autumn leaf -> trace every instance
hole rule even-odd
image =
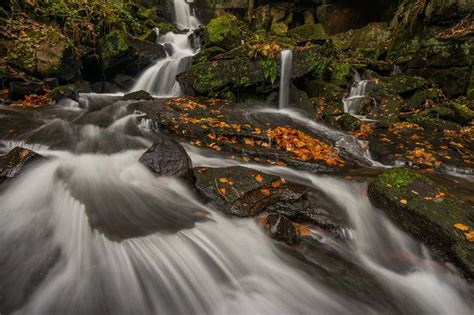
[[[465,233],[465,235],[466,239],[470,242],[474,242],[474,231],[472,231],[468,233]]]
[[[401,204],[405,205],[409,202],[405,199],[401,199],[400,202]]]
[[[221,178],[218,180],[222,183],[228,183],[229,180],[226,178]]]
[[[226,193],[226,189],[224,188],[219,188],[220,193],[225,195]]]
[[[264,179],[263,176],[259,175],[258,174],[255,178],[256,181],[260,183],[263,182]]]
[[[263,196],[268,197],[270,196],[270,190],[267,188],[262,188],[260,191],[260,192]]]
[[[458,229],[462,231],[468,231],[469,229],[469,227],[468,226],[461,223],[458,223],[453,225],[456,229]]]

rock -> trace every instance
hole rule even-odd
[[[327,36],[325,32],[324,28],[322,24],[306,24],[291,29],[288,31],[288,35],[297,39],[302,40],[323,40],[327,39]]]
[[[329,101],[343,104],[342,103],[342,99],[344,91],[342,88],[335,84],[324,81],[318,80],[309,80],[305,85],[304,91],[307,93],[310,98],[317,97],[322,97]]]
[[[124,95],[122,99],[125,100],[152,100],[153,98],[148,92],[141,90],[139,91],[137,91],[129,93]]]
[[[445,93],[449,97],[454,97],[467,94],[467,88],[469,84],[470,78],[469,67],[454,67],[445,69],[439,68],[433,68],[411,69],[407,70],[407,74],[415,75],[433,80]]]
[[[158,39],[158,35],[156,31],[153,29],[148,29],[150,30],[146,30],[146,32],[139,36],[139,39],[145,41],[151,42],[152,43],[156,43]]]
[[[467,105],[454,102],[450,102],[448,105],[449,109],[453,112],[452,120],[463,125],[466,125],[471,122],[474,118],[474,111],[467,106]]]
[[[286,36],[288,32],[288,27],[285,23],[281,23],[273,23],[270,30],[272,33],[278,36]]]
[[[193,58],[193,64],[195,64],[208,61],[212,58],[225,52],[226,51],[222,48],[214,46],[200,50],[198,54],[196,54]]]
[[[269,85],[265,77],[264,69],[261,60],[257,59],[249,59],[247,49],[241,46],[224,54],[216,56],[208,61],[192,65],[188,70],[177,77],[184,92],[191,95],[207,95],[211,92],[215,92],[225,89],[237,92],[241,88],[249,87],[258,84]],[[293,55],[292,74],[292,78],[299,78],[309,73],[318,67],[319,63],[315,62],[320,56],[320,49],[318,46],[296,50]],[[276,76],[280,76],[280,71],[277,70]],[[281,62],[277,61],[277,68]]]
[[[308,188],[300,185],[290,183],[282,182],[280,178],[276,176],[267,174],[243,167],[227,167],[225,168],[199,168],[195,169],[197,190],[221,210],[225,213],[241,217],[252,217],[258,215],[267,207],[282,201],[292,202],[299,199],[302,195],[308,191]]]
[[[313,24],[315,23],[315,19],[313,13],[311,11],[307,10],[305,10],[304,13],[304,24]]]
[[[224,15],[213,19],[206,25],[205,32],[205,36],[206,40],[210,45],[214,45],[222,48],[227,50],[231,50],[241,44],[242,34],[240,28],[240,23],[237,17],[230,15]]]
[[[128,36],[124,33],[119,31],[113,31],[100,39],[100,45],[103,70],[106,77],[111,80],[119,73],[134,76],[150,65],[158,59],[166,57],[166,52],[163,46]],[[92,71],[96,71],[96,69],[86,69],[86,73]]]
[[[10,83],[9,96],[10,99],[15,101],[23,99],[25,96],[34,94],[39,95],[44,95],[45,93],[44,85],[40,82],[26,81],[28,82],[14,82]]]
[[[430,0],[427,4],[425,9],[426,21],[430,23],[441,23],[454,20],[459,19],[474,12],[474,4],[472,1],[460,0]]]
[[[97,93],[117,93],[121,91],[120,87],[119,87],[113,83],[112,83],[105,81],[98,81],[100,82],[95,82],[95,83],[91,85],[92,92]]]
[[[164,176],[177,177],[191,184],[195,182],[195,178],[192,167],[192,163],[184,148],[176,141],[170,138],[164,137],[155,141],[153,145],[140,157],[139,161],[152,171],[160,176]]]
[[[42,156],[28,149],[19,147],[16,147],[7,154],[0,157],[0,183],[4,182],[5,180],[13,178],[19,174],[27,165],[31,164],[31,162],[39,160],[44,158]]]
[[[336,170],[344,167],[346,159],[345,155],[347,152],[338,153],[333,147],[333,142],[325,137],[325,133],[319,133],[307,128],[304,124],[299,125],[286,115],[280,115],[273,113],[262,113],[258,115],[258,119],[252,119],[245,113],[254,109],[252,102],[244,103],[236,103],[215,99],[207,99],[185,96],[176,98],[165,100],[163,110],[157,112],[146,107],[139,107],[135,108],[146,114],[143,118],[151,120],[155,124],[159,125],[160,129],[177,135],[188,140],[194,145],[208,147],[217,151],[224,151],[237,154],[245,159],[251,158],[262,163],[285,165],[303,170],[325,172]],[[302,147],[296,151],[292,149],[293,145],[285,144],[283,140],[286,135],[289,139],[294,138]],[[294,128],[288,128],[284,126],[294,126]]]
[[[74,84],[70,84],[62,86],[57,87],[53,89],[47,94],[49,98],[57,102],[64,98],[67,98],[78,101],[80,93],[92,93],[92,88],[89,82],[85,81],[79,81]]]
[[[356,49],[362,52],[366,55],[375,59],[376,59],[386,51],[386,46],[388,45],[388,41],[391,34],[388,24],[383,22],[374,22],[354,31],[350,44],[351,48]]]
[[[444,259],[452,260],[456,264],[470,277],[474,277],[474,246],[466,238],[463,232],[453,225],[462,223],[472,230],[474,226],[474,221],[469,216],[474,210],[471,206],[463,203],[444,188],[422,175],[405,168],[395,168],[384,171],[369,187],[369,196],[374,205],[382,209],[395,221],[398,226],[433,248],[445,254]]]
[[[123,90],[126,91],[130,90],[133,86],[135,82],[135,79],[131,76],[123,74],[117,74],[114,78],[113,82],[119,87]]]
[[[337,118],[337,120],[342,129],[346,131],[352,131],[359,130],[361,126],[361,123],[359,119],[347,113],[343,114]]]
[[[58,79],[56,78],[45,78],[43,81],[43,85],[45,89],[51,90],[59,86]]]
[[[270,236],[274,239],[278,241],[282,241],[288,245],[292,245],[296,237],[296,229],[292,222],[285,217],[281,215],[277,214],[271,214],[267,216],[266,221],[265,229]]]
[[[272,22],[271,10],[271,6],[269,5],[263,5],[265,6],[260,6],[255,9],[253,23],[253,29],[258,30],[262,30],[267,31],[270,29]]]
[[[407,101],[406,106],[402,109],[405,111],[413,111],[423,109],[427,100],[431,101],[435,101],[439,99],[442,99],[442,92],[440,89],[434,88],[430,88],[428,89],[419,91],[412,95]]]

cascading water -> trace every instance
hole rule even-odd
[[[178,29],[189,31],[182,34],[175,34],[171,32],[158,36],[158,43],[164,45],[167,49],[167,57],[156,61],[155,64],[150,67],[141,74],[130,91],[135,91],[144,90],[155,96],[162,97],[169,97],[182,95],[181,89],[179,84],[176,80],[176,75],[187,68],[192,57],[198,51],[193,46],[189,39],[189,35],[199,26],[199,21],[192,15],[188,4],[183,0],[174,0],[175,18]]]
[[[281,67],[280,80],[279,103],[279,109],[283,109],[288,108],[289,98],[289,93],[292,68],[292,50],[282,50],[281,53]]]
[[[356,72],[354,78],[354,82],[351,88],[350,95],[343,99],[344,112],[354,115],[358,114],[361,108],[363,101],[367,96],[367,92],[366,90],[367,84],[371,81],[367,80],[361,80],[360,76],[358,72]]]
[[[150,131],[150,122],[137,123],[136,115],[126,111],[130,103],[110,100],[100,108],[72,110],[68,108],[41,111],[43,124],[22,135],[18,139],[30,143],[48,140],[55,147],[36,145],[32,147],[49,159],[27,170],[0,192],[0,305],[8,314],[11,309],[17,314],[125,314],[370,314],[374,313],[469,314],[473,306],[468,285],[459,277],[433,262],[420,245],[393,226],[366,198],[365,184],[311,174],[286,168],[248,164],[220,157],[211,157],[208,152],[186,145],[194,165],[209,167],[240,165],[281,176],[323,192],[346,213],[351,222],[344,234],[351,236],[342,241],[311,229],[314,239],[328,250],[356,263],[352,266],[374,278],[374,289],[351,291],[350,286],[361,280],[340,281],[344,275],[322,256],[323,268],[316,269],[285,253],[269,239],[253,219],[231,219],[203,204],[189,189],[176,179],[156,176],[137,160],[157,135]],[[0,146],[1,154],[20,144],[9,141]]]

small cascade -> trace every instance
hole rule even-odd
[[[367,97],[367,93],[366,88],[369,80],[361,80],[360,76],[358,72],[356,72],[354,78],[354,83],[352,87],[351,86],[351,91],[349,96],[343,99],[344,111],[345,112],[353,115],[357,115],[361,108],[363,100]]]
[[[194,30],[199,27],[199,21],[191,14],[189,6],[184,0],[174,0],[174,6],[177,29],[188,30],[188,33],[177,34],[170,32],[163,35],[159,33],[159,29],[155,29],[158,35],[158,43],[164,45],[167,49],[167,57],[158,60],[150,67],[142,73],[130,91],[135,91],[144,90],[158,97],[167,97],[178,96],[182,94],[179,84],[176,80],[176,76],[189,65],[192,56],[196,54],[199,48],[194,49],[195,45],[190,41],[189,36]]]
[[[279,103],[279,109],[283,109],[288,107],[289,99],[289,87],[291,78],[292,66],[292,50],[282,50],[281,53],[281,69],[280,80]]]
[[[396,64],[394,64],[391,73],[392,76],[401,74],[402,72],[400,66]]]

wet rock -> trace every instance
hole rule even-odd
[[[123,90],[126,91],[131,89],[135,82],[135,79],[131,76],[123,74],[117,74],[114,78],[113,82],[119,87]]]
[[[139,90],[141,91],[132,92],[124,95],[122,99],[125,100],[152,100],[153,98],[149,93],[143,90]]]
[[[16,147],[7,154],[3,156],[0,156],[0,183],[8,179],[14,178],[16,176],[29,164],[33,162],[44,158],[42,156],[28,149],[19,147]]]
[[[192,162],[185,150],[178,142],[170,138],[162,137],[154,142],[154,143],[138,160],[152,171],[160,176],[166,176],[177,177],[184,180],[189,183],[195,183],[195,178],[192,166]]]
[[[228,167],[224,168],[195,168],[196,179],[196,187],[199,192],[225,213],[241,217],[250,217],[258,215],[267,207],[277,203],[285,201],[290,202],[300,199],[309,189],[304,186],[282,181],[279,177],[267,174],[243,167]]]
[[[338,236],[342,228],[349,226],[348,220],[344,210],[342,209],[323,193],[319,191],[312,190],[304,195],[299,199],[295,201],[282,201],[270,206],[265,209],[266,212],[280,214],[294,222],[302,224],[316,226],[328,232],[333,233],[333,235]]]
[[[227,89],[236,92],[242,89],[259,84],[263,86],[270,85],[265,77],[265,72],[261,60],[257,59],[249,58],[247,49],[242,46],[231,51],[214,57],[208,61],[192,65],[187,71],[177,77],[177,78],[186,94],[195,95],[207,95],[211,92]],[[314,61],[320,58],[320,47],[311,47],[294,51],[293,55],[292,74],[292,78],[297,78],[305,76],[317,68],[320,65]],[[276,75],[279,76],[280,61],[278,59]]]
[[[452,261],[456,264],[470,277],[474,277],[474,248],[473,243],[468,241],[466,233],[474,229],[474,222],[469,216],[474,210],[471,206],[462,202],[446,189],[424,176],[406,168],[395,168],[383,172],[369,187],[369,198],[378,207],[382,209],[403,229],[417,238],[444,254],[444,259]],[[455,228],[456,223],[467,226],[465,231]]]
[[[433,68],[410,69],[406,72],[409,74],[429,78],[435,82],[445,93],[449,97],[453,97],[467,94],[467,88],[469,84],[470,76],[469,67],[452,67],[450,68],[441,68],[443,69]]]
[[[119,73],[134,76],[157,60],[157,59],[166,57],[166,52],[163,46],[136,38],[130,37],[124,33],[119,31],[113,31],[100,39],[100,45],[103,70],[106,77],[111,80]],[[89,69],[90,71],[94,71],[94,69]],[[89,72],[87,68],[85,72]]]
[[[43,85],[42,82],[37,82],[29,81],[27,82],[14,82],[10,83],[10,89],[9,98],[12,100],[19,100],[24,98],[25,96],[35,94],[37,95],[41,95],[45,94],[45,90]]]
[[[120,86],[119,88],[116,84],[106,81],[98,81],[100,82],[96,82],[91,85],[91,88],[94,93],[106,93],[104,94],[111,93],[115,93],[120,92]]]
[[[53,89],[47,94],[49,98],[57,102],[64,98],[67,98],[78,101],[80,93],[92,93],[92,88],[89,82],[85,81],[78,81],[77,83],[60,86]]]
[[[274,239],[285,243],[288,245],[292,245],[296,237],[296,229],[292,222],[285,217],[281,215],[277,214],[271,214],[266,217],[266,222],[265,229],[270,236]]]

